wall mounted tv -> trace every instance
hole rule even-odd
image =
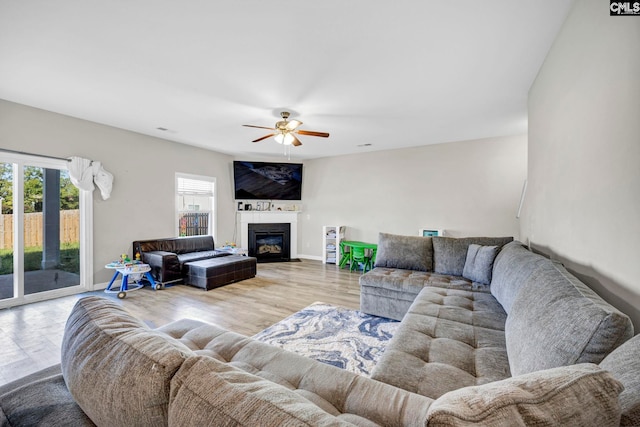
[[[302,180],[302,164],[290,163],[277,163],[242,161],[234,161],[234,187],[235,199],[246,200],[301,200]]]

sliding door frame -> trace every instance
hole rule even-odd
[[[13,284],[14,288],[13,297],[0,300],[0,309],[13,306],[85,292],[93,290],[93,192],[79,190],[80,234],[80,285],[72,286],[25,295],[24,290],[24,166],[32,166],[53,169],[68,170],[69,163],[65,160],[51,159],[42,157],[0,152],[0,162],[12,164],[13,168],[13,270]]]

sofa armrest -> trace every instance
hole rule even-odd
[[[621,409],[618,397],[624,387],[610,373],[592,364],[575,365],[539,371],[482,385],[462,388],[445,394],[433,402],[428,411],[429,427],[438,427],[486,425],[501,427],[540,425],[581,426],[590,425],[617,427],[620,423]]]
[[[181,279],[181,274],[180,263],[177,255],[174,253],[163,251],[154,251],[150,252],[146,252],[142,253],[142,260],[151,267],[151,273],[155,280],[159,282],[164,283],[176,280]]]

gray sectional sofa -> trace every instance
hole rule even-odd
[[[459,389],[493,383],[520,376],[545,372],[549,369],[582,364],[602,364],[620,379],[627,367],[614,365],[608,358],[611,352],[630,350],[615,350],[633,337],[634,331],[629,317],[607,303],[558,263],[531,252],[519,242],[509,238],[456,238],[399,236],[380,233],[378,258],[374,269],[360,277],[361,293],[361,311],[403,321],[372,374],[372,378],[435,399]],[[623,404],[623,425],[640,425],[640,372],[636,372],[634,384],[626,383],[621,401],[632,400]],[[640,358],[636,348],[629,358]],[[433,257],[424,261],[424,253]]]
[[[154,330],[130,315],[113,301],[96,296],[79,299],[68,320],[63,340],[62,364],[0,388],[0,426],[44,425],[173,426],[461,426],[480,425],[503,426],[526,425],[598,426],[639,425],[640,417],[640,336],[630,339],[633,333],[628,318],[602,301],[557,264],[529,252],[517,242],[497,245],[491,240],[467,240],[414,240],[392,235],[380,239],[377,267],[360,278],[364,286],[379,288],[363,290],[364,310],[371,306],[397,316],[408,297],[400,295],[406,290],[414,295],[398,330],[370,379],[344,371],[197,320],[184,319]],[[409,258],[415,254],[406,250],[413,244],[420,253],[432,252],[431,271],[407,270],[406,257],[400,266],[392,266],[399,241]],[[395,288],[383,283],[383,277],[394,277]],[[446,268],[447,274],[432,271]]]

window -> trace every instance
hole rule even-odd
[[[177,236],[213,235],[215,237],[216,224],[215,201],[215,188],[216,180],[214,177],[210,177],[176,173],[176,200]]]

